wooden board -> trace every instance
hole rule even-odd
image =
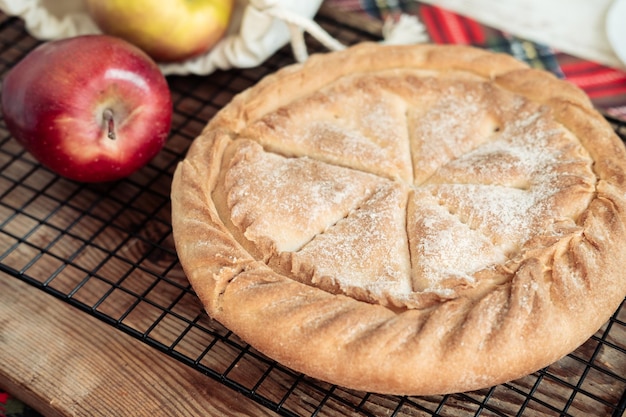
[[[53,297],[5,274],[0,273],[0,376],[0,386],[48,417],[64,416],[162,416],[167,417],[186,415],[272,416],[276,414],[206,376],[100,321]]]

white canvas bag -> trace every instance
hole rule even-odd
[[[297,61],[304,61],[308,56],[303,33],[308,32],[330,50],[344,49],[343,45],[327,34],[313,19],[323,0],[235,0],[234,12],[225,37],[207,53],[180,63],[169,63],[160,65],[164,74],[188,74],[207,75],[218,69],[243,68],[258,66],[286,44],[290,43],[295,57]],[[6,14],[24,19],[26,29],[31,35],[40,40],[51,40],[101,32],[88,15],[83,0],[0,0],[0,9]],[[426,40],[425,29],[413,16],[403,16],[398,22],[386,27],[385,33],[386,43],[407,43],[422,42]]]

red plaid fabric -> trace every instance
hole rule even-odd
[[[12,396],[6,392],[0,390],[0,417],[43,417],[34,410]]]
[[[443,44],[484,45],[486,42],[486,35],[483,27],[474,20],[463,17],[441,8],[424,6],[421,11],[421,15],[423,22],[428,29],[429,34],[433,42]]]
[[[626,72],[600,65],[594,62],[568,59],[564,58],[561,63],[561,68],[566,79],[577,85],[585,91],[598,107],[602,109],[609,115],[621,119],[626,120]]]
[[[9,397],[8,393],[0,391],[0,417],[5,417],[6,413],[6,405],[8,401]]]

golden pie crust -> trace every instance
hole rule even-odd
[[[394,394],[429,395],[473,390],[512,380],[547,366],[578,347],[604,324],[626,296],[626,155],[624,145],[582,91],[546,72],[531,68],[511,57],[470,47],[425,45],[393,46],[365,43],[340,52],[314,55],[305,63],[283,68],[232,99],[207,125],[175,172],[172,188],[172,215],[174,236],[182,267],[209,314],[264,354],[312,377],[353,389]]]

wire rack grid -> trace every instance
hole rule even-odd
[[[622,416],[626,407],[626,308],[623,304],[603,327],[576,351],[551,366],[513,382],[478,391],[444,396],[400,397],[353,391],[321,382],[295,372],[265,357],[205,314],[178,264],[171,233],[169,191],[173,171],[191,143],[212,116],[236,94],[277,69],[294,61],[286,47],[258,68],[219,72],[207,77],[168,77],[175,106],[171,135],[163,151],[145,167],[125,180],[104,184],[79,184],[62,178],[42,167],[13,140],[4,123],[0,121],[0,271],[31,284],[34,291],[44,291],[66,302],[198,370],[283,416],[592,416]],[[27,34],[20,20],[0,15],[0,77],[39,43]],[[332,35],[346,44],[373,39],[371,35],[321,15],[320,22]],[[611,119],[617,132],[626,140],[626,124]],[[312,51],[322,49],[312,40]]]

